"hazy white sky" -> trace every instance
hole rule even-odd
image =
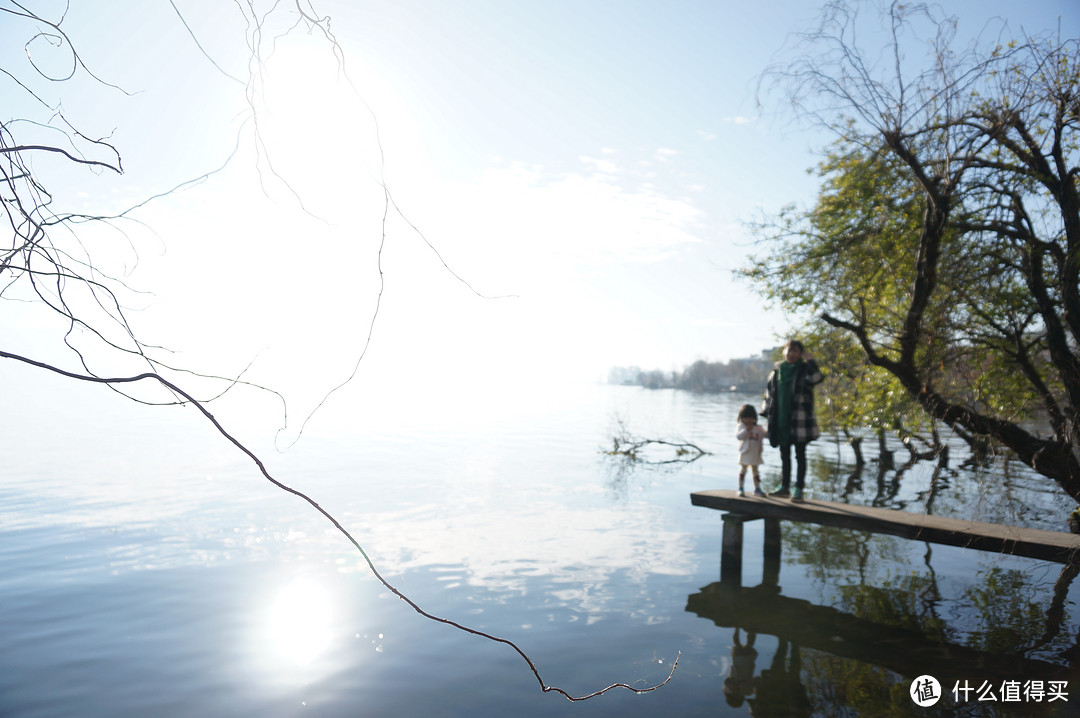
[[[245,24],[235,5],[217,0],[174,0],[216,68],[200,51],[168,2],[74,1],[63,23],[85,62],[101,79],[135,94],[128,95],[77,76],[73,82],[35,84],[87,135],[110,136],[124,156],[125,176],[57,175],[58,202],[97,211],[122,208],[221,165],[241,136],[238,154],[221,174],[141,209],[123,231],[85,230],[96,251],[131,273],[129,283],[154,294],[134,297],[132,319],[148,341],[180,350],[176,361],[229,373],[255,359],[254,376],[280,387],[305,382],[314,397],[348,376],[365,339],[379,293],[378,247],[386,232],[381,264],[385,285],[371,351],[360,368],[361,381],[419,379],[435,383],[540,381],[542,377],[601,376],[612,364],[677,369],[699,358],[721,360],[758,353],[788,329],[786,321],[730,275],[750,251],[743,221],[814,196],[813,155],[829,138],[790,123],[779,108],[757,109],[754,81],[791,33],[813,20],[819,4],[800,0],[759,3],[725,1],[631,2],[624,0],[314,1],[318,12],[330,16],[355,92],[336,76],[333,54],[321,39],[298,31],[279,41],[258,86],[260,150],[239,124],[245,115],[244,88],[225,75],[248,77]],[[1070,1],[947,0],[941,5],[973,33],[996,15],[1033,32],[1060,26],[1067,37],[1080,29],[1080,4]],[[4,67],[18,67],[32,27],[3,18]],[[36,347],[43,319],[9,313],[10,341]],[[34,60],[62,71],[66,56],[37,42]],[[384,226],[383,178],[408,221],[391,212]],[[33,3],[44,16],[60,18],[63,2]]]

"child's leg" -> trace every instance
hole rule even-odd
[[[761,486],[760,481],[759,469],[757,465],[751,466],[752,474],[752,478],[754,485],[755,489],[760,489]]]
[[[746,465],[740,465],[740,472],[738,476],[738,488],[740,492],[744,489],[745,478],[746,472]]]

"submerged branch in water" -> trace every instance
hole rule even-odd
[[[712,453],[690,442],[636,437],[630,434],[620,418],[616,432],[612,438],[612,449],[604,451],[607,455],[624,457],[627,461],[651,465],[664,465],[680,463],[690,463]],[[643,451],[656,447],[665,447],[669,449],[674,449],[674,457],[662,459],[648,458],[642,455]]]
[[[148,372],[133,376],[108,378],[74,373],[49,364],[1,350],[0,358],[12,359],[72,379],[111,386],[137,383],[145,380],[155,382],[176,395],[184,402],[191,404],[212,424],[218,433],[232,444],[255,464],[262,476],[276,487],[305,501],[331,523],[355,548],[363,558],[372,574],[382,585],[423,617],[452,627],[470,634],[509,646],[524,660],[537,680],[543,692],[554,692],[562,695],[571,701],[581,701],[601,695],[617,688],[624,688],[636,694],[651,692],[665,685],[671,680],[678,665],[681,652],[677,654],[667,677],[660,683],[644,688],[636,688],[626,683],[615,683],[586,695],[574,696],[562,688],[547,684],[542,678],[536,665],[520,647],[513,641],[466,626],[452,620],[432,614],[422,608],[383,577],[363,547],[337,519],[308,495],[281,482],[271,475],[260,458],[226,430],[222,424],[205,408],[204,404],[176,385],[155,372]]]

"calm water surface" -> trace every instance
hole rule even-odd
[[[761,522],[747,524],[743,593],[719,589],[720,512],[689,506],[690,491],[736,485],[735,413],[747,398],[593,385],[547,393],[509,387],[497,398],[458,397],[435,404],[402,393],[392,409],[337,408],[344,420],[325,422],[284,455],[252,436],[276,477],[314,497],[358,538],[386,578],[430,612],[512,640],[530,655],[546,681],[579,696],[619,681],[644,686],[664,680],[678,655],[679,666],[668,686],[640,697],[621,690],[578,704],[542,691],[527,666],[510,648],[425,620],[373,579],[356,550],[307,504],[274,488],[188,409],[148,409],[58,384],[66,400],[44,403],[10,371],[8,411],[2,419],[8,458],[0,473],[0,716],[266,716],[743,716],[768,714],[766,690],[784,675],[788,715],[920,715],[905,695],[912,676],[881,652],[881,640],[931,656],[935,645],[989,669],[970,678],[1029,677],[1067,664],[1077,651],[1076,589],[1053,564],[813,527],[785,525],[779,595],[752,592],[761,579]],[[931,465],[857,475],[846,450],[825,440],[817,443],[810,483],[812,496],[940,513],[1060,530],[1070,502],[1037,478],[1017,469],[933,473]],[[714,454],[688,465],[630,467],[602,454],[618,420],[636,435],[691,440]],[[939,705],[933,715],[1046,714],[1047,703]],[[735,628],[743,645],[754,630],[753,652],[737,650]],[[766,482],[775,480],[778,461],[767,456]]]

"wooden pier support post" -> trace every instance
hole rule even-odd
[[[780,520],[776,518],[764,518],[763,574],[762,585],[773,587],[778,587],[781,558],[781,541]]]
[[[723,524],[720,575],[722,583],[740,587],[741,583],[743,524],[749,518],[740,514],[726,513],[722,516]]]

